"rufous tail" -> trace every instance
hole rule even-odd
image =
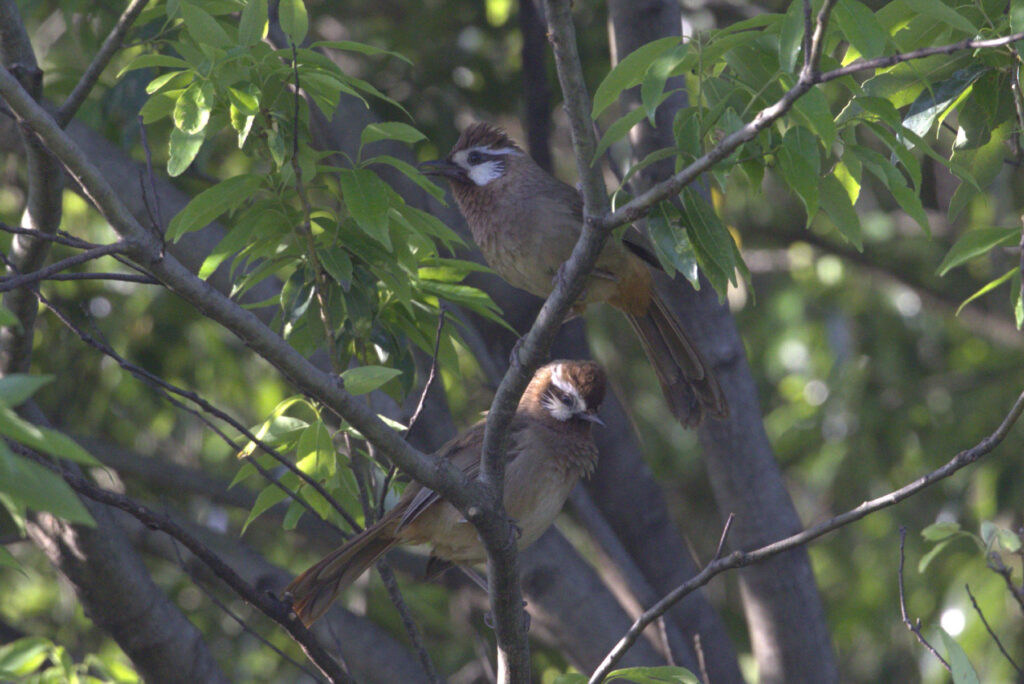
[[[720,419],[728,416],[728,406],[720,386],[703,357],[683,330],[676,318],[656,292],[652,292],[651,304],[645,315],[626,315],[638,336],[656,374],[670,409],[679,422],[686,427],[694,427],[700,423],[706,413]]]
[[[338,595],[354,581],[398,541],[394,535],[395,521],[386,519],[368,528],[332,552],[294,579],[285,590],[286,598],[291,598],[293,610],[307,627],[321,617]]]

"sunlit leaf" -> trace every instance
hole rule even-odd
[[[656,58],[674,46],[680,44],[680,37],[668,37],[651,42],[639,48],[623,58],[608,74],[602,81],[594,93],[594,100],[591,116],[594,120],[609,106],[617,100],[622,91],[639,84],[650,65]]]
[[[993,227],[991,228],[979,228],[971,230],[965,233],[956,241],[937,268],[938,275],[943,276],[951,269],[964,263],[987,253],[997,247],[1013,245],[1019,243],[1021,234],[1021,228],[1005,228]]]
[[[205,190],[194,197],[170,222],[167,229],[166,238],[171,241],[176,241],[183,235],[206,226],[220,215],[237,207],[243,202],[250,198],[263,181],[256,174],[244,174],[229,178]]]
[[[341,375],[345,388],[350,394],[359,395],[368,393],[375,390],[402,373],[399,369],[371,365],[354,368],[344,371]]]

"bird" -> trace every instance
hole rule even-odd
[[[606,389],[606,374],[596,362],[583,360],[559,360],[548,363],[536,371],[523,394],[509,428],[510,445],[507,449],[503,502],[507,514],[513,522],[518,548],[524,548],[537,539],[553,522],[578,478],[589,476],[597,465],[598,451],[590,433],[593,424],[604,425],[597,413]],[[395,505],[381,518],[295,578],[284,590],[294,612],[308,627],[324,613],[339,594],[392,547],[401,544],[430,544],[431,552],[426,574],[438,575],[453,564],[469,565],[486,561],[486,554],[474,528],[457,509],[430,489],[412,481]],[[442,446],[436,453],[472,478],[479,474],[485,426],[483,419]]]
[[[421,163],[423,173],[448,179],[453,196],[489,266],[510,285],[547,298],[579,238],[583,222],[583,202],[577,190],[546,172],[502,129],[483,121],[467,126],[446,158]],[[606,244],[572,314],[579,315],[590,303],[605,302],[625,313],[651,364],[673,416],[685,427],[696,427],[706,414],[722,419],[728,417],[728,405],[716,377],[672,310],[652,285],[652,268],[658,268],[657,259],[639,245],[613,239]]]

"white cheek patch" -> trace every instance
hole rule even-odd
[[[489,161],[469,167],[467,175],[477,186],[484,186],[493,181],[499,178],[503,175],[503,164],[498,161]]]
[[[544,405],[555,419],[565,422],[577,413],[581,413],[586,410],[586,406],[577,389],[568,378],[565,373],[565,369],[562,364],[558,364],[551,373],[551,384],[572,399],[572,405],[567,405],[552,395],[545,396]]]

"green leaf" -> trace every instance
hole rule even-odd
[[[238,41],[241,46],[248,47],[254,45],[262,39],[266,29],[268,18],[268,0],[246,0],[245,6],[243,7],[239,23],[238,34]]]
[[[1020,535],[1008,529],[1003,528],[999,528],[995,531],[996,539],[1003,550],[1009,553],[1016,553],[1020,551],[1022,547],[1022,541]]]
[[[654,666],[652,667],[633,667],[616,670],[610,673],[604,681],[609,682],[620,679],[625,679],[638,684],[701,684],[695,674],[685,668],[676,666]]]
[[[678,224],[678,214],[675,221],[671,220],[674,208],[670,211],[662,204],[648,216],[647,228],[655,254],[670,278],[677,271],[683,274],[695,289],[699,289],[698,264],[696,254],[685,231]]]
[[[317,252],[321,264],[331,277],[340,285],[347,290],[351,282],[353,275],[353,268],[351,260],[346,250],[339,246],[333,246]]]
[[[804,23],[802,2],[791,2],[783,19],[779,36],[778,55],[780,66],[786,73],[794,73],[802,46],[805,27]]]
[[[949,537],[957,533],[961,530],[961,526],[957,522],[944,521],[931,524],[924,528],[921,532],[923,539],[930,541],[938,541]]]
[[[1014,276],[1018,271],[1017,267],[1008,271],[1001,276],[991,281],[982,287],[961,303],[955,313],[957,315],[971,302],[996,288]]]
[[[822,207],[836,226],[842,236],[855,246],[859,251],[863,251],[861,228],[858,216],[850,200],[848,192],[834,176],[830,175],[821,179],[819,185],[819,200]]]
[[[41,667],[47,660],[54,646],[50,640],[42,637],[23,637],[0,647],[0,672],[7,673],[11,676],[26,676],[31,674]]]
[[[169,141],[169,156],[167,164],[167,172],[169,176],[176,177],[185,171],[195,158],[202,146],[205,134],[205,130],[195,134],[187,134],[176,127],[171,130]]]
[[[165,238],[175,242],[183,235],[206,226],[222,214],[235,208],[252,196],[262,183],[261,177],[254,174],[245,174],[229,178],[203,191],[196,196],[170,221]]]
[[[350,394],[357,395],[365,394],[375,390],[397,376],[401,375],[401,370],[382,366],[371,365],[354,368],[344,371],[341,375],[345,388]]]
[[[668,78],[679,64],[684,60],[688,52],[688,44],[683,43],[678,45],[668,52],[658,56],[651,64],[643,76],[641,87],[641,100],[643,107],[652,126],[655,125],[655,113],[658,106],[663,100],[664,89]]]
[[[794,112],[804,118],[809,128],[815,132],[822,139],[822,145],[826,150],[830,150],[836,139],[837,134],[834,120],[823,90],[814,88],[797,100],[794,106]]]
[[[189,2],[182,2],[181,7],[181,15],[186,29],[198,44],[221,48],[225,48],[233,43],[223,28],[214,17],[198,6]]]
[[[398,58],[412,65],[413,63],[409,58],[400,53],[375,47],[367,44],[358,42],[341,40],[342,41],[319,41],[311,44],[310,48],[319,48],[323,47],[346,51],[351,51],[358,52],[365,55],[386,55]]]
[[[698,256],[705,260],[704,266],[713,283],[717,281],[711,277],[713,270],[717,272],[719,278],[715,288],[723,295],[725,281],[737,285],[732,238],[728,231],[708,202],[691,187],[687,187],[682,191],[683,211],[686,223],[686,231]]]
[[[19,405],[29,398],[40,388],[54,380],[54,375],[33,375],[14,373],[0,377],[0,405],[12,408]]]
[[[916,12],[948,25],[973,36],[977,34],[979,29],[962,14],[945,4],[940,0],[903,0],[904,4],[910,7]]]
[[[38,426],[22,418],[10,408],[4,406],[0,411],[0,434],[32,448],[52,455],[86,465],[101,465],[98,461],[72,439],[63,433],[49,428]]]
[[[147,84],[146,89],[147,94],[154,94],[164,88],[171,89],[182,89],[192,82],[194,76],[194,72],[190,70],[168,72],[156,77]]]
[[[270,508],[284,500],[289,495],[282,489],[273,483],[265,487],[258,495],[247,518],[242,527],[241,534],[244,534],[249,524],[265,512]],[[288,473],[293,479],[294,474]]]
[[[939,632],[947,653],[947,658],[951,668],[952,679],[955,684],[979,684],[978,676],[962,648],[943,628]]]
[[[884,53],[888,40],[888,34],[882,27],[875,15],[868,7],[856,0],[841,0],[834,8],[833,18],[846,38],[864,58],[872,58],[880,56]]]
[[[673,36],[660,39],[642,46],[625,57],[609,72],[595,91],[594,101],[591,115],[594,120],[609,106],[617,99],[623,90],[638,85],[649,67],[654,60],[672,47],[680,44],[680,38]]]
[[[818,210],[818,190],[820,171],[820,149],[815,135],[805,127],[796,126],[790,128],[786,133],[777,154],[778,167],[788,186],[794,190],[805,206],[808,225]]]
[[[259,113],[259,100],[257,96],[252,93],[241,90],[234,87],[228,87],[228,95],[231,102],[240,112],[246,115],[255,115]]]
[[[391,242],[388,230],[388,193],[386,185],[378,176],[369,170],[359,168],[341,170],[338,175],[346,206],[359,227],[389,250],[391,250]]]
[[[365,166],[376,164],[385,164],[398,170],[415,183],[422,189],[439,201],[444,201],[445,190],[432,181],[414,166],[404,161],[389,155],[378,155],[361,162]]]
[[[148,125],[165,117],[172,113],[183,90],[171,90],[157,93],[149,97],[145,104],[140,108],[139,113],[142,117],[143,123]]]
[[[937,269],[938,275],[943,276],[951,269],[984,254],[997,247],[1013,245],[1019,243],[1021,235],[1021,228],[980,228],[968,231],[957,240],[943,259]]]
[[[399,122],[382,122],[380,123],[371,123],[364,128],[361,134],[360,148],[370,143],[381,140],[396,140],[410,144],[426,139],[425,135],[412,126]]]
[[[971,85],[987,71],[987,67],[980,65],[973,66],[957,71],[949,78],[924,91],[913,101],[902,125],[920,136],[925,135]],[[930,5],[933,0],[926,0]],[[935,3],[937,5],[941,5],[940,1]]]
[[[173,111],[173,120],[177,128],[188,134],[195,134],[201,132],[206,126],[209,121],[211,113],[211,105],[208,99],[208,95],[212,95],[210,86],[206,83],[196,81],[184,90],[178,98]]]
[[[593,159],[591,163],[594,164],[600,157],[612,144],[625,137],[634,126],[644,119],[646,113],[644,108],[640,107],[634,109],[611,124],[605,132],[599,143]],[[663,93],[660,97],[658,104],[666,98],[668,95]]]
[[[142,54],[133,59],[118,72],[116,78],[119,79],[125,74],[131,71],[144,68],[161,67],[172,67],[180,70],[189,68],[188,62],[179,58],[161,54]]]
[[[39,511],[47,511],[71,522],[94,526],[95,522],[78,497],[62,478],[43,466],[14,454],[4,443],[0,444],[0,491],[4,491],[13,499],[32,509]]]
[[[936,544],[932,549],[922,556],[918,563],[918,572],[923,574],[934,559],[949,545],[953,538],[948,538]]]
[[[295,46],[300,46],[308,31],[308,16],[303,0],[282,0],[279,4],[279,21],[282,29]]]

